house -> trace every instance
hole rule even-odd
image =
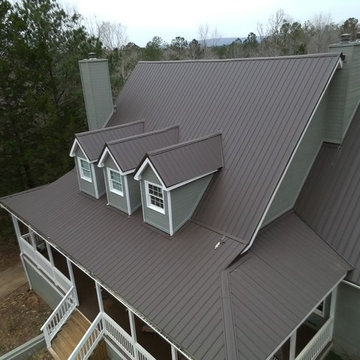
[[[360,42],[341,42],[330,47],[328,54],[270,58],[139,63],[117,99],[115,109],[107,105],[109,96],[106,62],[94,59],[80,61],[90,131],[76,135],[69,154],[75,158],[75,169],[49,185],[2,198],[1,206],[11,214],[21,251],[20,255],[31,287],[45,298],[55,310],[42,328],[48,347],[61,358],[86,359],[91,355],[116,359],[242,359],[246,360],[285,359],[319,359],[331,348],[341,356],[360,357],[360,106]],[[62,349],[61,334],[79,311],[91,322],[67,354]],[[47,251],[38,251],[41,244]]]

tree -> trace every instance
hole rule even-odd
[[[153,40],[148,42],[144,50],[143,55],[144,60],[151,61],[158,61],[162,59],[162,55],[163,41],[160,37],[156,36],[151,39]]]
[[[352,18],[348,18],[340,27],[340,31],[342,34],[345,33],[350,34],[351,38],[351,40],[355,40],[357,36],[357,32],[359,32],[360,30],[360,25],[358,19],[351,17]]]
[[[74,132],[86,129],[85,116],[77,61],[93,51],[101,53],[101,45],[97,39],[89,36],[80,22],[80,16],[76,14],[68,14],[53,0],[23,0],[12,5],[6,0],[0,4],[1,27],[0,32],[1,39],[0,80],[0,168],[6,170],[0,178],[0,194],[4,195],[53,181],[73,166],[68,154]]]
[[[172,40],[170,45],[169,48],[171,52],[170,55],[170,59],[175,60],[179,60],[184,59],[188,56],[186,55],[188,47],[188,43],[182,36],[178,36],[173,39]]]

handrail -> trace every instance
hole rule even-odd
[[[41,331],[43,331],[47,347],[49,348],[51,345],[51,341],[55,336],[60,329],[70,316],[76,307],[76,302],[74,294],[74,289],[73,285],[54,310],[41,328]]]
[[[88,358],[92,353],[104,334],[103,320],[102,315],[104,314],[100,312],[95,319],[84,335],[71,354],[67,360],[84,360]]]

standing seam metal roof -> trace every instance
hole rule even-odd
[[[321,149],[296,204],[295,208],[300,217],[320,235],[326,242],[356,268],[349,274],[348,279],[360,285],[360,198],[360,153],[359,149],[360,129],[360,106],[359,106],[342,145],[338,146],[328,144],[324,144]]]
[[[108,124],[112,125],[126,123],[135,118],[144,118],[147,129],[159,129],[174,124],[180,125],[180,142],[221,132],[225,166],[218,175],[212,185],[212,191],[205,195],[194,216],[195,220],[249,242],[259,222],[301,135],[309,120],[329,80],[337,67],[339,57],[335,54],[317,54],[309,56],[286,57],[265,59],[246,59],[227,61],[191,61],[185,62],[139,63],[125,85],[117,101],[117,111]]]

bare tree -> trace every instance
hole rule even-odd
[[[97,36],[102,43],[105,49],[109,50],[116,49],[120,49],[125,46],[128,41],[126,32],[126,28],[120,23],[112,22],[106,22],[102,21],[102,22],[97,24]]]

